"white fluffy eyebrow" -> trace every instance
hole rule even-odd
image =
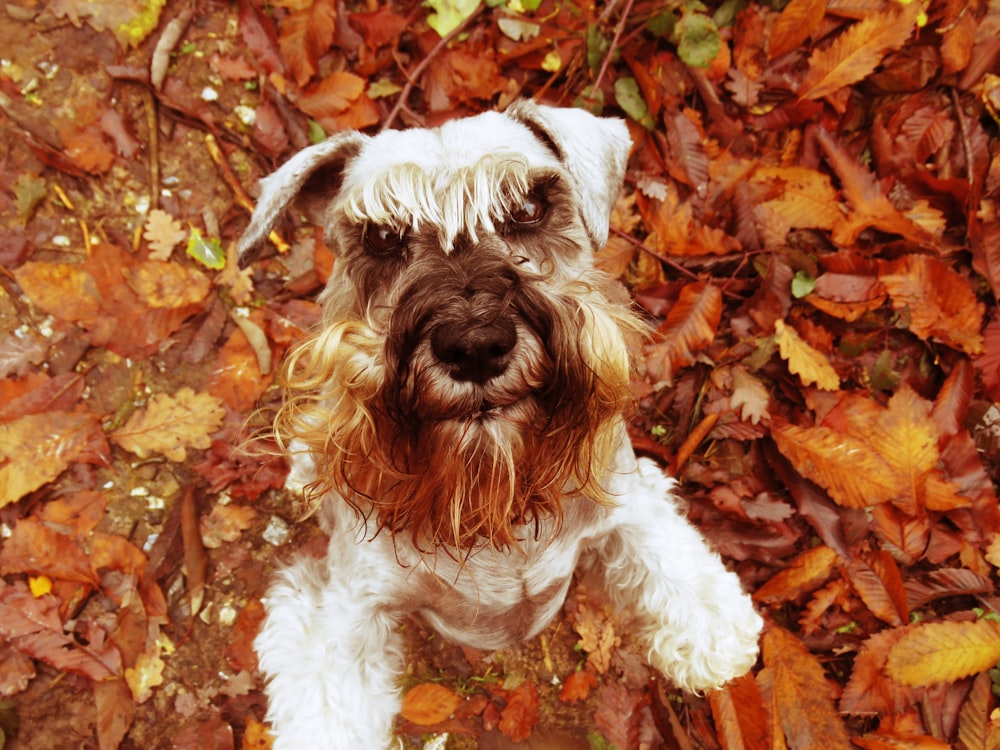
[[[347,191],[343,199],[344,210],[349,219],[359,223],[366,222],[389,227],[401,232],[407,229],[418,230],[423,225],[437,226],[441,246],[447,253],[451,250],[457,237],[464,233],[474,242],[479,242],[480,233],[488,234],[497,231],[497,226],[527,195],[531,186],[528,162],[521,154],[510,152],[483,155],[475,164],[429,172],[415,162],[406,162],[394,165],[365,179],[363,183]]]

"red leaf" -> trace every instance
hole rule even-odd
[[[753,676],[748,674],[730,682],[726,687],[709,694],[713,718],[718,729],[718,737],[723,750],[765,750],[772,747],[769,729],[772,718],[765,711],[763,698]]]
[[[304,8],[290,13],[279,23],[280,31],[279,43],[282,54],[287,61],[298,86],[304,86],[318,71],[318,59],[329,50],[334,39],[336,20],[336,8],[333,0],[315,0]]]
[[[882,550],[872,554],[867,561],[853,560],[846,567],[847,576],[867,607],[875,616],[891,625],[897,626],[905,624],[910,618],[901,574],[895,562],[887,551]]]
[[[596,676],[592,673],[586,670],[580,670],[568,676],[559,693],[559,699],[565,702],[571,702],[585,699],[589,696],[590,692],[597,684]]]
[[[679,370],[694,363],[700,351],[710,344],[714,338],[722,315],[722,293],[716,285],[695,282],[684,287],[677,302],[670,310],[663,324],[657,330],[653,342],[644,349],[651,380],[670,383]]]
[[[538,720],[538,695],[536,685],[531,681],[525,681],[511,692],[506,705],[501,712],[498,728],[505,737],[516,742],[521,742],[529,738],[533,728]]]
[[[0,550],[0,574],[23,572],[45,575],[54,578],[96,586],[98,581],[88,556],[69,536],[56,532],[35,518],[28,517],[18,522]]]

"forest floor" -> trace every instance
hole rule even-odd
[[[692,520],[741,577],[767,621],[760,661],[751,673],[708,697],[685,694],[652,673],[631,638],[627,613],[613,612],[596,584],[583,576],[553,625],[523,647],[482,653],[446,644],[416,617],[407,621],[406,709],[396,728],[408,746],[463,748],[971,748],[1000,748],[997,464],[1000,456],[1000,5],[985,1],[808,0],[687,3],[421,2],[10,0],[0,12],[0,747],[11,750],[266,748],[265,699],[252,647],[268,577],[298,549],[322,553],[324,540],[296,497],[282,489],[287,468],[246,420],[277,401],[273,372],[289,347],[319,317],[315,299],[335,261],[314,228],[290,218],[249,270],[234,265],[234,244],[247,223],[256,182],[301,148],[335,130],[432,125],[530,97],[627,119],[635,147],[600,266],[625,282],[657,332],[636,354],[634,445],[676,474]]]

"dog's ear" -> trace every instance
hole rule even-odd
[[[353,131],[333,135],[328,139],[298,152],[275,172],[260,181],[261,191],[250,223],[239,241],[240,264],[245,265],[250,259],[250,251],[269,233],[280,216],[292,203],[313,223],[322,227],[327,207],[340,188],[346,163],[358,154],[368,136]]]
[[[595,250],[600,250],[606,244],[609,230],[609,215],[623,183],[631,142],[627,127],[623,120],[612,118],[599,118],[581,109],[571,108],[556,108],[537,104],[529,100],[519,100],[508,108],[505,114],[528,127],[562,162],[575,181],[584,224]]]

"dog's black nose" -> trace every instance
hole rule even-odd
[[[483,383],[505,371],[510,359],[510,354],[517,342],[517,335],[514,323],[508,319],[499,319],[482,325],[470,324],[447,324],[436,327],[431,338],[431,347],[438,360],[451,367],[451,376],[457,380]]]

